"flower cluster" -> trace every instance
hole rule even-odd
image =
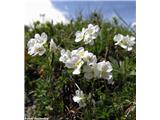
[[[109,61],[105,62],[106,61],[98,62],[97,64],[97,58],[93,53],[86,51],[85,52],[83,47],[81,47],[75,50],[71,51],[68,50],[66,52],[63,48],[63,50],[61,50],[61,56],[59,60],[64,63],[65,63],[65,67],[69,68],[73,68],[74,69],[73,74],[80,74],[82,65],[85,63],[87,64],[83,67],[84,77],[88,79],[97,78],[101,78],[109,80],[112,78],[111,70],[112,72],[112,67]]]
[[[46,48],[44,47],[44,43],[45,45],[47,41],[47,37],[46,33],[43,32],[41,35],[37,34],[35,34],[34,38],[32,38],[28,41],[27,45],[28,49],[28,54],[33,55],[31,56],[36,56],[37,55],[41,56],[46,52]],[[51,39],[50,44],[50,51],[51,51],[55,52],[58,48],[53,40],[54,39]]]
[[[61,51],[61,57],[58,59],[65,64],[65,67],[74,69],[73,74],[80,74],[82,65],[83,65],[86,61],[87,65],[91,65],[96,63],[97,59],[95,55],[94,54],[87,51],[86,50],[85,52],[83,47],[81,47],[77,49],[72,51],[68,50],[65,51],[63,48]]]
[[[88,28],[82,28],[82,31],[77,31],[75,35],[76,35],[76,37],[75,42],[79,42],[83,40],[84,43],[87,44],[93,45],[94,43],[94,41],[92,40],[96,39],[97,35],[98,37],[99,30],[99,26],[97,25],[93,26],[95,25],[90,24],[89,23]]]
[[[85,64],[83,68],[84,76],[87,79],[97,78],[101,78],[109,80],[112,78],[112,72],[111,74],[112,68],[112,67],[109,61],[106,62],[104,61],[97,63],[97,57],[93,53],[86,51],[85,51],[83,47],[81,47],[77,49],[72,51],[68,50],[65,51],[63,48],[61,51],[61,56],[59,60],[65,64],[65,67],[74,69],[73,72],[73,74],[80,74],[81,72],[81,68],[83,64]],[[91,44],[95,42],[92,40],[96,38],[98,34],[99,28],[97,25],[93,26],[92,24],[89,24],[87,29],[83,28],[81,33],[80,31],[76,32],[76,40],[74,41],[78,42],[82,40],[87,44],[89,43]]]
[[[43,46],[47,41],[47,35],[44,33],[42,33],[41,36],[39,34],[35,34],[34,38],[33,38],[29,40],[27,45],[28,47],[28,54],[33,55],[31,56],[36,56],[37,54],[41,56],[46,52],[46,50],[44,46]]]
[[[83,69],[84,77],[89,80],[92,79],[103,79],[108,80],[108,83],[113,83],[112,78],[112,67],[110,62],[104,60],[100,62],[97,62],[97,56],[92,53],[86,50],[85,51],[83,47],[78,47],[80,48],[71,51],[62,49],[60,53],[61,55],[59,59],[59,61],[63,62],[67,68],[72,69],[73,69],[73,72],[71,72],[75,75],[77,75],[81,73],[81,68],[83,65]],[[35,56],[37,55],[42,56],[46,51],[46,47],[45,49],[44,45],[47,41],[47,35],[43,32],[41,35],[37,34],[35,34],[34,38],[31,38],[28,42],[27,47],[28,45],[28,54]],[[98,36],[99,30],[100,29],[98,25],[94,25],[90,24],[89,23],[88,28],[83,28],[82,31],[77,31],[75,35],[76,35],[76,37],[75,42],[79,42],[83,40],[84,43],[87,44],[93,45],[94,43],[94,39]],[[135,37],[131,36],[123,36],[122,34],[118,34],[114,36],[113,40],[116,42],[115,45],[119,45],[120,46],[128,51],[130,51],[132,50],[135,43]],[[73,101],[78,103],[80,107],[84,107],[86,106],[85,99],[83,92],[78,86],[77,84],[78,90],[75,91],[75,96],[73,96]],[[54,39],[51,39],[49,48],[50,50],[50,52],[55,52],[59,49],[53,40]]]
[[[135,37],[131,36],[132,37],[128,36],[130,35],[124,36],[120,34],[118,34],[114,36],[113,40],[116,42],[115,45],[119,45],[120,46],[128,51],[131,51],[133,48],[134,43],[135,45]]]
[[[101,78],[109,80],[112,78],[112,72],[111,74],[112,68],[112,67],[109,61],[106,62],[104,61],[100,62],[99,62],[91,66],[87,66],[87,65],[83,67],[83,72],[85,73],[84,76],[85,78],[89,79],[96,78],[100,79]]]

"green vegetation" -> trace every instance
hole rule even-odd
[[[39,117],[43,118],[46,117],[50,120],[135,120],[136,118],[135,112],[136,82],[136,51],[134,46],[133,51],[127,51],[119,46],[115,46],[113,39],[116,34],[129,35],[135,36],[135,33],[121,23],[121,20],[114,18],[110,21],[104,21],[100,15],[96,13],[92,13],[88,19],[84,19],[81,15],[74,20],[71,20],[70,24],[58,24],[54,25],[49,22],[43,24],[36,21],[31,28],[31,26],[25,26],[25,117],[28,118]],[[93,80],[86,80],[82,74],[78,75],[72,75],[72,70],[65,67],[63,63],[59,61],[60,56],[60,52],[53,53],[51,58],[48,58],[46,53],[42,56],[31,56],[26,52],[28,52],[27,43],[37,33],[42,34],[40,33],[45,32],[48,36],[48,40],[47,42],[48,46],[51,38],[52,38],[56,44],[62,48],[72,50],[82,46],[87,50],[93,53],[97,56],[98,61],[104,61],[102,60],[110,61],[113,68],[113,72],[112,70],[114,84],[108,84],[107,80],[101,79],[96,79],[93,84]],[[82,44],[81,42],[77,43],[75,41],[75,35],[76,31],[80,30],[81,31],[83,27],[87,27],[89,23],[100,26],[100,33],[96,39],[94,40],[95,42],[94,46],[86,45]],[[93,102],[86,102],[86,107],[80,108],[78,104],[73,101],[73,97],[77,88],[75,85],[76,82],[79,86],[87,96],[87,99]],[[92,100],[91,97],[91,93],[92,95]]]

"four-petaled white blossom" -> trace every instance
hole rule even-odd
[[[28,41],[27,45],[28,47],[28,54],[32,55],[33,56],[37,55],[42,56],[46,51],[46,50],[43,45],[47,42],[47,35],[43,32],[41,35],[41,37],[39,34],[35,34],[34,38],[32,38]]]
[[[90,24],[89,23],[88,28],[85,29],[85,28],[82,29],[82,33],[81,31],[77,31],[75,35],[76,35],[76,37],[75,42],[79,42],[83,40],[84,43],[87,44],[93,45],[94,43],[94,38],[95,40],[98,35],[99,31],[99,26],[97,25],[93,26],[95,25]]]
[[[55,52],[57,50],[57,46],[55,42],[54,43],[53,39],[51,39],[50,44],[50,50]]]
[[[112,76],[111,70],[112,72],[112,67],[109,61],[106,62],[104,61],[97,63],[96,67],[97,71],[96,76],[98,77],[96,78],[101,78],[109,80],[113,77]]]
[[[39,34],[35,34],[35,36],[34,36],[36,41],[38,42],[36,43],[45,44],[47,41],[47,37],[46,33],[43,32],[41,35],[41,37]]]
[[[86,28],[84,39],[84,43],[87,44],[93,45],[94,43],[94,41],[92,40],[96,39],[97,35],[98,37],[99,30],[99,26],[97,25],[93,26],[95,25],[89,24],[87,30]]]
[[[73,68],[74,69],[73,74],[80,74],[81,70],[81,66],[84,64],[84,60],[83,62],[82,57],[84,53],[84,48],[82,47],[79,48],[75,50],[71,51],[67,50],[66,52],[63,48],[63,50],[61,50],[61,56],[59,60],[64,63],[65,63],[65,67],[69,68]]]
[[[28,54],[32,55],[33,56],[37,55],[42,56],[46,51],[46,50],[42,44],[37,43],[35,44],[34,45],[34,46],[29,48],[28,50]]]
[[[88,79],[96,78],[100,79],[101,78],[109,80],[112,79],[112,75],[111,70],[112,72],[112,67],[109,61],[105,62],[106,61],[101,61],[103,62],[100,62],[90,66],[87,65],[83,67],[84,77]]]
[[[85,107],[86,106],[85,99],[84,95],[82,90],[76,90],[75,93],[77,95],[73,96],[73,101],[79,104],[80,107]]]
[[[119,45],[120,46],[128,51],[131,51],[132,50],[135,43],[135,37],[127,35],[128,36],[124,36],[121,34],[117,34],[119,35],[115,35],[113,39],[116,43],[115,44],[115,45]]]

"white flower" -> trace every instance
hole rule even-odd
[[[74,69],[73,74],[80,74],[81,70],[80,70],[82,65],[84,64],[84,60],[83,62],[82,57],[84,53],[84,49],[85,48],[81,47],[77,49],[72,51],[71,53],[69,50],[65,51],[66,50],[61,50],[61,56],[59,60],[64,63],[65,63],[65,67],[69,68],[73,68]]]
[[[106,62],[104,61],[97,63],[96,69],[97,68],[95,75],[96,73],[97,78],[101,78],[109,80],[112,78],[112,72],[111,74],[112,68],[112,67],[109,61]]]
[[[36,39],[30,39],[27,44],[28,48],[30,48],[34,46],[37,42]]]
[[[82,90],[76,90],[75,93],[77,95],[73,96],[73,101],[78,103],[80,107],[85,107],[86,106],[85,102],[84,98],[85,99],[84,95]]]
[[[85,52],[83,47],[79,47],[78,49],[74,50],[72,50],[72,55],[77,55],[81,57],[82,58],[84,54],[84,52]]]
[[[97,35],[98,37],[99,30],[99,26],[97,25],[93,26],[92,24],[89,24],[87,29],[85,30],[84,43],[87,44],[93,45],[94,43],[94,41],[92,40],[96,39]]]
[[[46,52],[46,50],[42,44],[36,43],[35,42],[34,46],[29,48],[28,50],[28,54],[32,55],[33,56],[37,55],[37,53],[40,57],[41,56]]]
[[[54,39],[51,39],[50,44],[50,50],[55,52],[57,49],[57,47],[54,41],[52,40]]]
[[[99,26],[97,25],[93,26],[95,25],[90,24],[89,23],[88,28],[85,29],[85,28],[82,29],[82,33],[81,31],[77,31],[75,35],[76,35],[76,37],[75,42],[79,42],[83,40],[85,44],[88,44],[93,45],[94,43],[94,41],[92,40],[96,39],[97,35],[98,37],[99,30]]]
[[[66,63],[69,58],[70,60],[71,54],[71,53],[68,49],[66,52],[63,48],[61,51],[61,58],[60,56],[59,61],[64,62],[62,63]]]
[[[69,68],[73,68],[74,69],[73,74],[78,75],[76,74],[80,74],[81,70],[81,67],[84,63],[80,57],[75,55],[70,58],[72,59],[70,59],[65,63],[66,65],[65,66]]]
[[[112,68],[112,67],[109,61],[106,62],[104,61],[97,63],[91,66],[87,66],[87,65],[83,67],[83,72],[85,73],[84,76],[84,77],[88,79],[97,78],[101,78],[109,80],[112,78],[112,72],[111,74]]]
[[[47,41],[47,37],[46,33],[43,32],[41,35],[41,37],[39,34],[35,34],[35,40],[38,42],[36,43],[45,44]]]
[[[124,36],[120,34],[116,35],[115,35],[113,39],[116,43],[115,44],[115,45],[119,45],[120,46],[128,51],[130,51],[134,48],[131,48],[134,46],[135,42],[135,37],[131,36],[131,37],[127,35],[128,36]]]
[[[41,36],[39,34],[35,34],[34,38],[31,38],[28,42],[27,44],[28,48],[28,54],[32,55],[33,56],[37,55],[42,56],[46,51],[46,50],[43,45],[44,44],[47,42],[47,35],[44,33],[42,33]]]
[[[93,54],[93,53],[86,51],[85,51],[83,56],[83,60],[88,63],[86,64],[89,65],[94,65],[97,61],[96,55]]]
[[[76,35],[75,43],[76,42],[81,42],[79,41],[83,40],[85,32],[85,28],[82,28],[82,33],[81,31],[77,31],[75,35]]]

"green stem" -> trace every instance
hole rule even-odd
[[[52,81],[53,77],[53,71],[52,67],[53,69],[53,64],[52,66],[54,54],[51,53],[53,52],[48,51],[47,58],[48,56],[48,73],[49,87],[49,95],[50,97],[55,98],[55,96],[53,92],[53,88],[52,90],[53,86],[53,79]],[[53,99],[52,101],[49,102],[51,102],[50,105],[53,106],[54,105],[53,101],[54,103]]]
[[[104,80],[105,90],[106,90],[106,94],[109,93],[109,89],[108,89],[106,80]]]

